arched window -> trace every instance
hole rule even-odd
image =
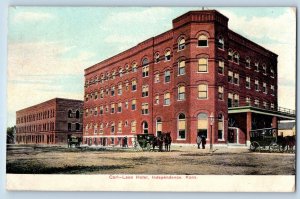
[[[121,67],[119,70],[119,76],[122,77],[123,75],[123,69]]]
[[[224,140],[224,118],[223,114],[220,113],[218,116],[218,140]]]
[[[132,65],[132,72],[136,72],[137,70],[137,65],[138,64],[134,63]]]
[[[142,66],[148,65],[149,63],[148,59],[146,58],[145,57],[142,61]]]
[[[199,113],[197,117],[197,136],[198,134],[201,138],[201,136],[205,136],[207,138],[208,121],[208,117],[206,113]]]
[[[185,40],[182,36],[179,40],[178,45],[178,49],[179,51],[184,49],[185,47]]]
[[[69,110],[68,113],[68,118],[72,118],[72,110]]]
[[[80,130],[80,124],[78,123],[76,123],[76,128],[75,126],[77,132],[78,131]],[[51,127],[52,129],[52,125],[51,123]]]
[[[224,38],[221,36],[219,36],[217,42],[217,46],[219,49],[223,49],[224,51]]]
[[[169,50],[168,49],[165,53],[165,61],[170,61],[171,57],[171,51]]]
[[[208,45],[208,37],[205,35],[200,35],[198,38],[198,46],[203,47],[207,47]]]
[[[239,64],[239,57],[240,59],[239,53],[235,52],[234,55],[234,62],[238,64]]]
[[[230,48],[228,51],[228,59],[229,61],[233,61],[233,52]]]
[[[160,60],[159,61],[160,57],[159,53],[156,53],[155,56],[155,63],[158,63]]]
[[[148,134],[148,124],[145,120],[142,124],[143,132],[144,134]]]
[[[251,68],[251,61],[249,57],[247,57],[246,60],[246,66],[247,68]]]
[[[184,114],[182,113],[180,113],[178,117],[177,128],[178,126],[178,139],[186,139],[186,118]]]
[[[112,134],[115,133],[115,125],[114,121],[111,125],[111,132]]]
[[[80,113],[78,109],[76,112],[76,118],[78,119],[80,117]]]
[[[156,137],[157,135],[162,133],[162,122],[161,118],[157,118],[156,123]]]

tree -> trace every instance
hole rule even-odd
[[[14,127],[8,127],[7,130],[7,143],[14,143],[14,141],[15,131],[14,133],[16,126],[12,126]]]

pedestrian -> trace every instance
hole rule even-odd
[[[124,141],[124,147],[126,147],[127,149],[128,145],[127,140],[127,136],[125,136]]]
[[[196,144],[197,142],[198,149],[200,149],[201,139],[200,135],[198,135],[196,139]]]
[[[206,137],[203,135],[202,134],[201,141],[202,145],[202,149],[205,149],[206,141]]]

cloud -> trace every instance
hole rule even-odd
[[[34,22],[38,21],[47,20],[55,18],[54,16],[48,13],[34,12],[24,11],[26,12],[20,12],[15,14],[14,19],[15,21],[20,23],[23,22]]]

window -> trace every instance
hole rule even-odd
[[[184,75],[185,73],[185,61],[180,61],[178,64],[178,75]]]
[[[132,72],[136,72],[137,70],[137,64],[135,63],[133,63],[132,68]]]
[[[99,133],[102,134],[103,134],[103,122],[102,124],[101,122],[100,127]]]
[[[89,113],[88,109],[86,109],[85,116],[88,116],[88,111]]]
[[[149,66],[143,66],[142,71],[142,77],[148,77],[149,75]]]
[[[257,80],[255,80],[255,90],[258,91],[259,91],[259,81]]]
[[[136,100],[134,100],[136,99],[132,100],[131,110],[132,108],[132,110],[136,110]]]
[[[107,104],[106,106],[106,112],[108,112],[108,108],[109,108]]]
[[[120,101],[118,104],[118,111],[119,113],[122,112],[122,103]]]
[[[230,48],[228,51],[228,59],[229,61],[233,61],[233,52]]]
[[[100,110],[99,114],[102,115],[103,113],[103,106],[100,106]]]
[[[68,113],[68,118],[72,118],[72,110],[69,110]]]
[[[147,58],[144,58],[142,61],[142,66],[145,66],[149,64],[149,62]]]
[[[128,109],[128,101],[126,101],[125,104],[125,108]]]
[[[184,100],[185,98],[185,86],[181,85],[179,86],[178,87],[178,100]]]
[[[118,95],[122,95],[122,84],[119,84],[118,87]]]
[[[159,77],[159,73],[156,73],[154,78],[154,82],[157,83],[160,81]]]
[[[158,93],[155,97],[155,103],[156,105],[159,104],[159,97]]]
[[[170,93],[168,92],[164,94],[164,105],[170,105]]]
[[[270,108],[274,110],[275,107],[273,102],[272,104],[271,102],[270,107]]]
[[[160,133],[162,132],[162,122],[161,118],[157,118],[156,123],[156,136]]]
[[[178,43],[178,51],[183,50],[185,47],[185,39],[182,37],[181,37]]]
[[[142,113],[143,115],[147,115],[149,113],[148,110],[148,103],[142,103]]]
[[[218,67],[218,73],[220,74],[224,74],[224,61],[223,60],[219,60]]]
[[[123,75],[123,69],[121,67],[119,70],[119,76],[122,77]]]
[[[114,96],[115,94],[115,89],[114,85],[111,89],[111,96]]]
[[[263,93],[267,94],[267,87],[265,82],[263,82],[263,88],[262,89]]]
[[[250,77],[246,77],[246,88],[250,89]]]
[[[122,133],[122,121],[119,121],[118,124],[118,128],[117,132],[120,133]]]
[[[246,106],[251,106],[251,98],[250,97],[246,97]]]
[[[233,83],[233,72],[232,71],[228,71],[228,83]]]
[[[239,96],[240,95],[236,94],[234,96],[234,107],[238,107],[239,105]]]
[[[155,56],[155,63],[157,63],[161,60],[160,59],[159,53],[156,53]]]
[[[207,89],[207,85],[205,84],[199,84],[198,87],[198,99],[207,99],[208,97]]]
[[[198,136],[203,136],[207,138],[207,132],[208,122],[208,118],[206,113],[199,113],[197,116],[197,136],[200,135]]]
[[[255,62],[255,71],[258,72],[259,72],[259,62]]]
[[[222,114],[219,114],[218,117],[218,140],[224,140],[224,130],[223,132],[224,126],[224,118]]]
[[[219,100],[223,100],[224,98],[224,87],[222,86],[218,86],[218,98]]]
[[[263,108],[266,109],[268,108],[268,105],[266,101],[263,101]]]
[[[233,107],[233,94],[232,93],[228,93],[228,107]]]
[[[178,131],[178,139],[185,139],[186,137],[186,119],[184,114],[182,113],[180,113],[178,117],[178,123],[177,121]]]
[[[239,75],[240,74],[236,73],[234,75],[234,84],[239,84]]]
[[[102,88],[100,91],[100,98],[103,99],[104,95],[104,90]]]
[[[127,66],[126,64],[125,69],[126,74],[128,74],[130,72],[130,68],[128,64]]]
[[[97,116],[98,114],[98,108],[96,106],[94,110],[94,115]]]
[[[219,36],[217,42],[217,47],[220,49],[224,50],[224,38],[221,36]]]
[[[259,107],[259,100],[257,99],[254,100],[254,105],[255,107]]]
[[[251,62],[250,58],[246,58],[246,68],[251,68]]]
[[[96,123],[94,126],[94,134],[97,134],[98,129],[98,125]]]
[[[111,113],[115,113],[115,104],[111,104]]]
[[[270,87],[271,91],[271,95],[274,95],[275,94],[274,85],[271,85]]]
[[[94,99],[96,100],[98,97],[98,92],[95,92]]]
[[[238,64],[239,64],[239,54],[236,52],[234,55],[234,62]]]
[[[68,131],[71,131],[72,124],[70,123],[68,123]]]
[[[112,134],[115,133],[115,123],[112,123],[111,126],[111,132]]]
[[[76,112],[76,117],[77,119],[80,118],[80,113],[78,109]]]
[[[125,90],[127,91],[129,88],[129,84],[127,80],[125,83]]]
[[[89,97],[88,93],[87,95],[86,93],[85,101],[88,101]]]
[[[208,37],[205,35],[200,35],[198,38],[198,46],[203,47],[207,47],[208,45]]]
[[[136,133],[136,121],[135,120],[131,122],[131,133]]]
[[[171,57],[171,51],[169,50],[168,49],[165,53],[165,61],[170,61]]]
[[[208,59],[206,58],[202,58],[198,59],[198,72],[208,72]]]
[[[165,79],[164,77],[165,80],[165,84],[166,83],[170,82],[170,72],[168,69],[167,71],[165,71],[164,75]]]
[[[143,87],[142,85],[142,97],[148,97],[149,87],[148,85],[144,85]]]
[[[146,134],[148,134],[148,123],[144,121],[142,124],[143,129],[143,133]]]
[[[135,91],[137,88],[137,84],[136,80],[132,80],[132,91]]]
[[[272,67],[270,67],[271,78],[274,78],[275,72],[274,73],[274,68]]]
[[[113,71],[112,74],[112,79],[115,79],[116,73],[116,71]]]
[[[266,65],[264,63],[262,66],[263,70],[263,74],[266,75],[267,73]]]

